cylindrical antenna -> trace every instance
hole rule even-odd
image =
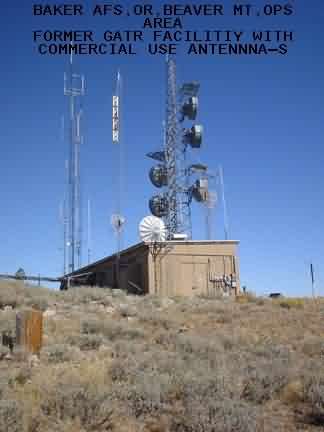
[[[224,223],[224,228],[225,240],[228,240],[228,231],[229,233],[228,224],[228,220],[227,207],[225,197],[225,191],[224,182],[223,169],[221,165],[219,168],[219,174],[221,190],[222,200],[223,211]]]

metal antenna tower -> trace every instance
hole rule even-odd
[[[191,223],[190,202],[188,193],[186,177],[185,160],[186,147],[179,134],[180,130],[180,126],[178,116],[178,97],[176,75],[176,65],[175,60],[169,57],[167,60],[167,96],[166,119],[166,149],[165,149],[168,184],[167,198],[168,204],[168,213],[166,219],[166,224],[169,238],[176,233],[182,233],[187,234],[190,239],[191,236]]]
[[[167,194],[167,214],[165,217],[168,234],[168,238],[172,232],[173,233],[177,231],[178,220],[177,207],[177,170],[176,151],[178,135],[177,103],[176,72],[176,65],[174,60],[167,58],[166,67],[167,65],[167,96],[166,113],[165,148],[166,170],[168,187]]]
[[[65,192],[63,202],[62,200],[61,208],[61,212],[60,216],[61,222],[63,226],[63,274],[67,274],[67,263],[68,243],[68,231],[69,227],[68,220],[68,216],[67,207],[68,203],[67,196],[67,192]],[[68,180],[68,162],[66,159],[65,164],[65,166],[66,176]]]
[[[67,241],[67,235],[66,214],[66,200],[64,199],[60,202],[59,209],[59,221],[63,228],[63,248],[59,248],[60,251],[63,251],[63,267],[62,265],[63,275],[67,274],[66,273],[66,253],[67,249],[66,245]]]
[[[119,254],[122,247],[122,236],[125,222],[125,218],[122,214],[122,202],[123,186],[122,182],[123,174],[123,152],[121,128],[122,123],[121,114],[122,92],[122,78],[119,70],[117,74],[116,85],[112,100],[112,139],[114,150],[113,163],[114,161],[115,180],[117,184],[116,208],[115,212],[111,216],[111,224],[117,236],[117,253]]]
[[[200,148],[201,144],[202,129],[201,125],[193,125],[190,130],[183,128],[184,119],[195,120],[197,112],[198,102],[197,94],[199,89],[199,83],[193,82],[184,84],[180,89],[177,88],[176,67],[175,59],[168,57],[166,62],[167,80],[166,115],[165,126],[165,141],[163,151],[147,153],[147,156],[161,163],[150,169],[150,179],[155,187],[164,188],[162,193],[154,196],[150,199],[149,206],[153,215],[164,219],[167,231],[167,239],[173,239],[175,234],[185,234],[190,239],[192,235],[191,222],[191,206],[193,186],[190,185],[190,170],[187,166],[187,152],[189,145],[193,148]]]
[[[82,97],[85,93],[85,80],[84,76],[74,72],[73,62],[73,58],[71,53],[68,73],[64,73],[64,95],[69,98],[69,121],[70,125],[69,136],[69,159],[68,166],[69,170],[68,189],[68,239],[67,243],[68,247],[68,272],[73,272],[76,268],[81,266],[82,240],[81,205],[80,163],[80,147],[83,142],[83,137],[81,133],[82,101]]]
[[[59,249],[63,251],[63,275],[67,274],[67,265],[68,247],[69,249],[68,242],[68,231],[69,227],[68,220],[68,190],[65,190],[63,198],[60,204],[60,222],[63,228],[63,239],[62,237],[63,243],[62,248]],[[65,142],[65,122],[64,115],[62,115],[61,122],[61,139],[64,144]],[[65,160],[65,181],[68,183],[69,176],[68,161],[69,160]]]

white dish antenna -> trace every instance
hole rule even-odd
[[[139,223],[139,234],[142,241],[146,243],[159,242],[164,242],[166,239],[166,228],[164,222],[159,218],[151,215],[146,217]]]

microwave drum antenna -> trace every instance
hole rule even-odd
[[[149,201],[149,206],[151,213],[155,216],[159,218],[167,215],[168,213],[168,203],[166,197],[165,197],[161,195],[154,195]]]
[[[194,198],[197,202],[207,202],[209,197],[208,183],[208,179],[202,178],[203,179],[198,179],[192,189],[192,194]]]
[[[167,171],[164,165],[159,164],[153,167],[152,167],[149,173],[149,175],[150,179],[154,186],[160,188],[167,185]]]
[[[194,96],[195,97],[190,97],[182,106],[181,112],[183,116],[188,118],[188,120],[195,120],[197,115],[198,105],[198,98]]]
[[[194,125],[191,129],[187,129],[184,134],[183,141],[187,144],[188,144],[193,148],[199,148],[201,147],[202,139],[202,135],[203,129],[201,125]]]

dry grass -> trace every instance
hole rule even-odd
[[[9,361],[7,348],[0,351],[0,432],[104,432],[202,432],[320,431],[324,426],[324,301],[314,302],[304,299],[261,299],[249,294],[235,301],[205,298],[183,299],[161,299],[153,296],[141,297],[127,296],[119,291],[85,288],[60,293],[19,284],[0,282],[0,331],[14,330],[16,309],[30,305],[45,310],[44,345],[38,361],[31,361],[17,351]]]

